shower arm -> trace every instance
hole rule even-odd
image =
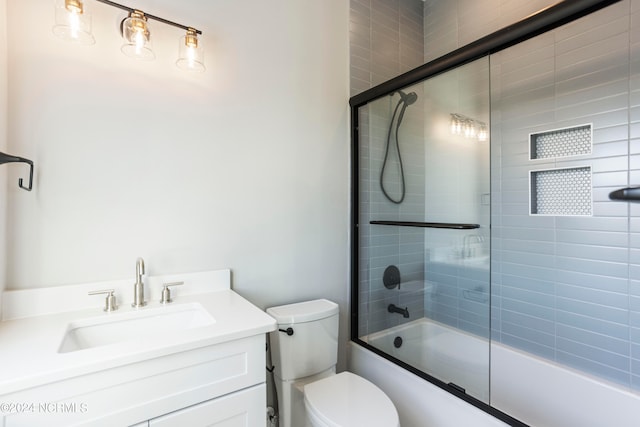
[[[609,199],[613,201],[617,201],[636,202],[636,203],[640,202],[640,187],[629,187],[620,189],[614,191],[609,194]]]

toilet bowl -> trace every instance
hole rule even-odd
[[[308,418],[312,427],[355,427],[359,426],[374,427],[399,427],[398,414],[391,400],[377,386],[365,379],[349,372],[343,372],[309,384],[304,387],[304,400]]]
[[[326,299],[322,299],[269,308],[266,312],[277,320],[278,330],[270,333],[270,346],[279,407],[280,427],[399,427],[399,419],[395,406],[382,390],[367,380],[349,372],[336,373],[338,342],[338,305]]]

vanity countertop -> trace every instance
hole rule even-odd
[[[276,327],[275,320],[231,289],[227,280],[227,284],[207,286],[207,275],[200,277],[191,272],[186,281],[200,282],[187,291],[175,292],[173,304],[161,305],[157,297],[158,287],[154,286],[155,291],[150,293],[147,306],[138,309],[132,308],[130,302],[123,298],[118,302],[119,309],[110,313],[104,312],[101,305],[103,298],[89,299],[93,307],[41,314],[28,310],[21,312],[30,314],[24,317],[17,317],[18,309],[6,310],[8,304],[23,305],[25,301],[36,299],[40,303],[52,289],[45,289],[39,297],[37,290],[6,292],[4,296],[5,312],[13,312],[13,317],[0,322],[0,367],[0,394],[7,394],[86,374],[197,348],[226,342],[273,331]],[[144,310],[169,310],[179,304],[194,304],[198,304],[215,319],[214,324],[148,336],[76,351],[59,352],[60,346],[69,324],[77,320]],[[95,285],[72,286],[74,292],[96,289]],[[124,281],[121,293],[126,296],[131,284]],[[167,279],[172,282],[181,276],[174,276]],[[61,289],[56,289],[56,295],[60,295]],[[152,283],[165,281],[159,278]],[[187,285],[179,287],[189,289]],[[16,295],[5,295],[12,292]],[[54,304],[47,306],[60,307]]]

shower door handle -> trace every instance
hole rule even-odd
[[[640,187],[628,187],[613,191],[609,195],[610,200],[617,201],[640,202]]]

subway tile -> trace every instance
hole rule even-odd
[[[602,189],[594,190],[593,215],[599,217],[623,217],[627,215],[627,212],[623,203],[613,202],[608,199],[608,194],[613,188],[608,190]]]
[[[614,232],[622,232],[626,233],[628,230],[628,220],[625,218],[607,218],[585,217],[565,217],[559,216],[555,218],[555,223],[558,229],[571,230]]]
[[[506,324],[509,324],[552,336],[555,334],[556,324],[552,320],[535,317],[516,312],[505,310],[500,310],[500,320]]]
[[[624,263],[628,261],[629,252],[627,248],[607,247],[603,247],[587,245],[566,243],[558,243],[555,245],[556,255],[563,257],[568,257],[570,256],[584,259],[585,260],[597,260]]]
[[[521,302],[522,303],[530,305],[534,305],[550,309],[554,307],[555,297],[553,294],[536,292],[520,287],[512,287],[507,285],[503,285],[502,291],[502,295],[503,300],[508,299]],[[550,319],[545,315],[544,317],[540,316],[535,316],[545,319]],[[543,312],[547,313],[546,310]]]
[[[499,338],[500,342],[513,347],[520,349],[524,351],[547,359],[554,360],[555,351],[553,346],[540,344],[529,340],[503,332],[501,332]]]
[[[574,21],[555,30],[556,35],[559,40],[584,37],[584,33],[594,33],[593,40],[597,40],[598,36],[603,34],[611,24],[621,17],[628,17],[628,6],[624,2],[617,5],[599,10],[592,15]]]
[[[555,313],[552,304],[550,307],[542,306],[528,302],[513,299],[502,296],[502,310],[513,311],[529,316],[546,320],[553,320]]]
[[[627,141],[617,141],[601,143],[596,143],[593,147],[592,158],[603,157],[622,156],[626,156],[629,152],[629,145]]]
[[[637,255],[638,257],[638,253],[637,252],[633,254],[637,257],[635,258],[631,258],[630,256],[629,265],[629,279],[632,280],[640,280],[640,266],[637,262],[638,260]]]
[[[546,254],[527,252],[504,251],[502,257],[502,263],[508,263],[538,267],[549,269],[553,269],[556,265],[556,257],[552,254]]]
[[[589,274],[577,271],[570,271],[559,269],[556,273],[556,280],[561,283],[572,285],[582,286],[590,288],[622,293],[626,292],[628,285],[627,279],[624,277],[618,277],[605,276],[594,274]]]
[[[629,42],[629,36],[627,32],[623,32],[604,39],[600,38],[588,44],[583,43],[570,50],[556,55],[557,67],[559,71],[564,68],[571,68],[574,70],[584,69],[591,72],[601,66],[605,67],[614,62],[623,62],[627,57]]]
[[[571,313],[578,314],[598,319],[616,323],[625,323],[628,319],[628,310],[606,306],[599,304],[580,301],[562,297],[557,297],[555,306],[558,311],[563,311]]]
[[[556,280],[558,273],[554,268],[548,268],[538,267],[526,264],[514,264],[506,262],[502,262],[502,273],[517,276],[530,278],[545,281],[552,281]]]
[[[592,107],[594,112],[597,111],[622,110],[627,108],[628,104],[628,99],[629,83],[628,79],[622,79],[615,81],[610,80],[605,84],[601,84],[597,86],[589,86],[580,90],[576,90],[569,92],[560,92],[556,86],[555,109],[572,108],[580,104],[585,104],[585,100],[589,100],[588,104]],[[612,104],[611,100],[619,102],[616,104]]]
[[[589,99],[577,104],[571,104],[560,107],[554,110],[556,119],[564,121],[573,121],[573,123],[584,123],[590,121],[591,116],[603,113],[620,113],[627,114],[628,100],[628,94],[620,94],[594,100]]]
[[[601,90],[603,86],[608,87],[613,84],[617,86],[623,84],[620,82],[625,82],[626,86],[622,92],[628,93],[629,64],[625,62],[621,63],[615,62],[608,64],[606,68],[593,70],[589,73],[584,75],[572,76],[566,79],[556,79],[555,89],[558,94],[581,93],[594,87],[605,96],[611,95]]]
[[[581,32],[580,34],[565,38],[562,28],[556,32],[557,38],[557,42],[555,46],[557,54],[561,55],[594,46],[597,50],[601,44],[609,45],[618,48],[618,44],[620,40],[628,39],[629,20],[629,16],[622,16],[599,22],[606,22],[606,24],[589,28],[588,31]]]
[[[629,325],[634,328],[640,328],[640,312],[634,311],[630,311],[629,314]]]
[[[616,309],[627,310],[629,309],[629,295],[625,292],[611,292],[603,290],[560,283],[556,284],[556,295],[562,298],[605,306],[611,307]]]
[[[540,293],[550,295],[555,295],[555,282],[536,279],[535,278],[525,277],[508,274],[502,274],[502,280],[500,289],[505,288],[512,288],[530,291],[531,292]],[[500,291],[502,296],[504,291]]]
[[[528,328],[524,326],[511,323],[503,319],[501,326],[502,333],[518,337],[518,338],[547,347],[554,347],[555,343],[555,338],[553,334],[546,333],[542,331]]]
[[[573,257],[567,257],[557,256],[555,259],[555,266],[559,271],[566,272],[578,272],[582,274],[590,274],[603,276],[607,278],[619,278],[623,279],[627,277],[628,273],[628,264],[619,262],[608,262],[597,260],[584,259]]]
[[[569,352],[556,351],[556,361],[604,378],[622,384],[629,385],[630,377],[627,369],[617,369],[606,364],[588,359],[581,354],[577,355]],[[602,357],[605,363],[608,361],[615,362],[624,367],[624,363],[619,360],[619,358],[611,357],[610,358]],[[588,348],[584,349],[580,349],[582,353],[588,354]],[[578,350],[573,346],[566,345],[572,350]],[[629,362],[627,360],[627,367]]]
[[[622,340],[629,340],[629,326],[627,322],[622,323],[618,323],[595,318],[580,314],[561,311],[557,311],[556,314],[555,321],[560,325],[565,325],[593,332]]]
[[[556,231],[552,228],[525,228],[509,227],[501,226],[501,239],[512,239],[526,242],[527,241],[533,241],[550,242],[556,240]]]
[[[572,230],[558,229],[555,233],[556,241],[564,243],[573,243],[606,247],[610,246],[615,247],[626,247],[628,243],[627,238],[628,238],[627,233],[621,232],[592,231],[580,230]]]

